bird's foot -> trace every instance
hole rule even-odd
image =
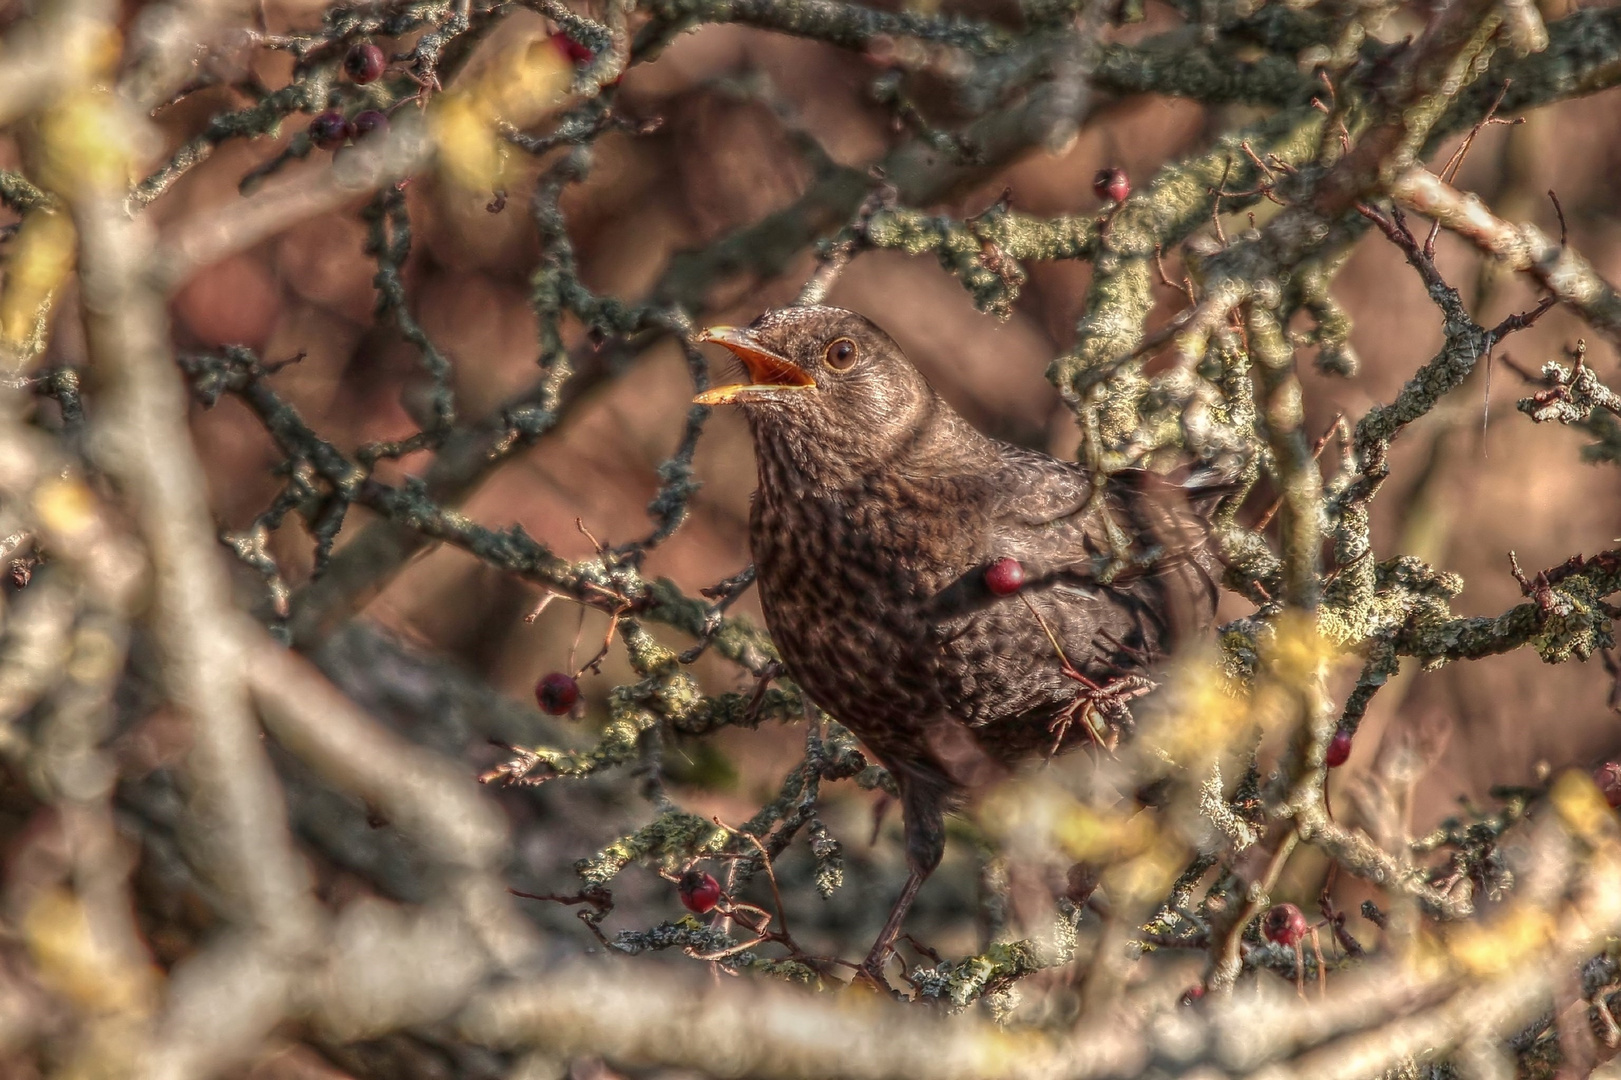
[[[1129,702],[1149,692],[1157,685],[1151,680],[1139,675],[1126,675],[1099,683],[1066,664],[1063,674],[1081,684],[1074,698],[1049,724],[1048,730],[1055,738],[1047,756],[1052,757],[1060,749],[1072,723],[1080,723],[1092,743],[1107,750],[1113,748],[1117,731],[1129,721]]]
[[[1150,692],[1157,684],[1141,675],[1126,675],[1089,687],[1083,687],[1082,695],[1094,711],[1113,727],[1129,719],[1129,702]]]

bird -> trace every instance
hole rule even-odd
[[[763,615],[784,669],[818,707],[851,730],[894,778],[903,814],[908,879],[860,970],[882,988],[884,968],[912,901],[945,852],[944,818],[976,788],[1024,762],[1092,743],[1111,743],[1130,722],[1126,703],[1152,686],[1155,667],[1214,621],[1220,566],[1209,540],[1210,513],[1234,489],[1228,474],[1208,468],[1177,477],[1140,469],[1098,472],[982,434],[948,404],[890,336],[862,314],[834,307],[807,305],[768,310],[746,327],[715,326],[696,336],[739,359],[747,380],[699,392],[696,404],[740,406],[752,434],[758,479],[749,514],[749,539]]]

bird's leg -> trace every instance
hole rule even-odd
[[[1061,674],[1081,683],[1085,689],[1077,694],[1049,723],[1047,731],[1055,737],[1047,755],[1049,761],[1059,752],[1072,722],[1078,718],[1092,744],[1109,751],[1109,746],[1095,721],[1102,715],[1093,704],[1093,695],[1102,692],[1104,687],[1077,670],[1061,655]]]
[[[898,936],[907,913],[928,874],[913,868],[901,893],[895,902],[884,926],[861,966],[861,971],[881,988],[888,986],[882,971]]]
[[[1048,723],[1048,732],[1054,737],[1046,755],[1048,762],[1057,755],[1072,723],[1085,706],[1085,699],[1078,695]],[[1083,717],[1084,730],[1094,745],[1103,745],[1102,740],[1090,722],[1090,717]]]
[[[882,970],[922,884],[939,864],[944,853],[945,835],[943,820],[945,781],[943,777],[927,776],[897,770],[892,772],[899,785],[904,809],[907,859],[909,876],[879,935],[861,966],[862,973],[881,989],[889,988]]]
[[[1149,692],[1157,685],[1151,680],[1141,675],[1125,675],[1099,683],[1070,668],[1062,673],[1080,683],[1082,687],[1077,696],[1102,718],[1112,723],[1125,719],[1128,702]]]

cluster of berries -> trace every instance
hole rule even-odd
[[[388,119],[385,113],[375,109],[364,110],[351,119],[338,109],[329,109],[315,116],[309,127],[308,133],[312,143],[320,149],[335,150],[351,139],[357,140],[375,132],[388,130]],[[387,67],[387,60],[381,48],[368,42],[355,44],[345,56],[343,67],[349,78],[359,86],[371,83],[381,76]]]

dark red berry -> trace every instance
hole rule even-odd
[[[1083,905],[1091,898],[1101,884],[1101,880],[1098,868],[1084,862],[1077,862],[1071,866],[1067,873],[1066,898],[1076,905]]]
[[[1336,768],[1344,764],[1349,758],[1352,745],[1352,736],[1350,732],[1342,728],[1337,730],[1326,747],[1325,756],[1325,764],[1327,768]]]
[[[375,80],[383,73],[387,63],[384,53],[378,46],[370,43],[360,43],[351,47],[344,60],[344,69],[352,81],[358,84],[366,84]]]
[[[1297,945],[1306,935],[1308,928],[1307,920],[1301,910],[1292,903],[1280,903],[1269,909],[1262,918],[1261,929],[1264,937],[1271,942],[1288,946]]]
[[[984,580],[987,587],[994,595],[1005,596],[1018,592],[1025,583],[1024,569],[1019,561],[1010,557],[1003,557],[992,562],[984,571]]]
[[[553,672],[543,677],[537,685],[535,691],[537,702],[542,710],[553,715],[563,715],[570,711],[579,698],[579,688],[577,680],[573,677],[560,672]]]
[[[551,41],[563,56],[573,64],[580,64],[589,63],[594,57],[593,51],[564,32],[559,31],[551,34]]]
[[[1607,802],[1612,808],[1621,807],[1621,763],[1609,760],[1594,770],[1593,778]]]
[[[1131,194],[1131,185],[1125,171],[1116,167],[1098,171],[1093,182],[1093,190],[1099,199],[1116,203],[1122,202]]]
[[[707,913],[715,907],[721,898],[721,888],[719,882],[710,874],[695,869],[685,872],[678,883],[678,891],[681,902],[689,910],[697,914]]]
[[[328,110],[316,116],[309,125],[309,136],[316,147],[323,149],[336,149],[344,143],[350,132],[349,123],[342,113],[336,110]]]
[[[358,140],[374,132],[387,132],[389,125],[388,117],[379,110],[365,110],[355,116],[351,124],[351,128],[354,138]]]
[[[1186,1006],[1195,1004],[1206,996],[1207,990],[1203,984],[1196,984],[1188,989],[1180,996],[1179,1004]]]

